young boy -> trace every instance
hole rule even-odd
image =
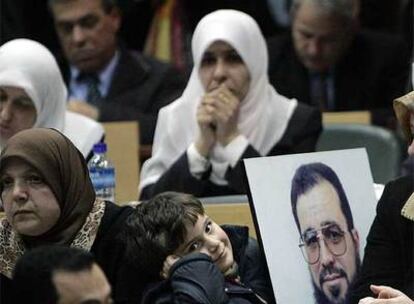
[[[159,282],[150,285],[143,297],[142,303],[271,303],[275,302],[267,269],[262,255],[255,240],[248,237],[248,228],[237,226],[219,226],[206,215],[200,201],[191,195],[173,192],[165,192],[137,206],[135,213],[131,214],[126,223],[127,262],[145,270],[147,275]],[[160,282],[160,278],[167,279]]]

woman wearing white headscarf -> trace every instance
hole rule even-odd
[[[240,160],[245,158],[313,151],[318,137],[321,131],[321,117],[319,111],[282,96],[269,84],[267,75],[268,57],[265,41],[256,22],[247,14],[233,10],[219,10],[204,17],[197,26],[192,39],[192,47],[194,66],[189,82],[182,96],[174,102],[160,110],[154,140],[152,157],[143,164],[140,187],[142,199],[167,190],[172,190],[191,193],[197,196],[207,196],[245,193]]]
[[[24,129],[40,127],[53,128],[63,132],[77,147],[85,157],[91,152],[93,145],[102,139],[104,132],[102,125],[88,118],[78,114],[66,111],[67,90],[60,71],[55,59],[48,49],[39,43],[28,39],[16,39],[6,43],[0,47],[0,151],[11,136]]]

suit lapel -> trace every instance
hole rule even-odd
[[[106,98],[110,100],[123,94],[123,92],[131,91],[131,88],[136,88],[143,84],[150,71],[150,66],[147,64],[145,62],[138,53],[129,52],[125,49],[121,48],[120,55],[120,59],[118,64],[114,71],[110,87]]]

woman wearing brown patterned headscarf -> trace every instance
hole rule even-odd
[[[16,261],[27,249],[48,244],[54,244],[80,248],[92,252],[108,278],[113,288],[113,296],[116,302],[130,303],[127,298],[131,297],[131,304],[136,295],[130,293],[132,289],[139,290],[139,273],[132,273],[122,262],[124,247],[118,240],[118,231],[133,208],[116,206],[112,203],[95,199],[95,195],[86,164],[82,155],[64,135],[53,129],[27,129],[9,139],[0,156],[0,195],[6,216],[0,223],[0,303],[13,303],[10,281]]]

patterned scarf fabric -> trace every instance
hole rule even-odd
[[[55,129],[30,129],[22,131],[10,138],[6,146],[0,154],[0,177],[7,168],[10,161],[17,159],[29,165],[40,174],[55,196],[60,209],[60,216],[54,226],[41,235],[35,236],[19,235],[5,218],[1,223],[0,228],[0,272],[9,277],[16,261],[26,248],[32,248],[49,244],[78,247],[90,249],[95,238],[105,207],[104,202],[95,202],[95,193],[89,175],[86,163],[82,155],[68,138]],[[0,183],[0,193],[2,193],[2,187]]]
[[[26,249],[23,241],[19,235],[15,232],[5,217],[0,223],[0,273],[11,279],[14,267],[17,261],[24,253]],[[70,245],[72,247],[90,251],[91,248],[95,240],[99,226],[105,211],[105,202],[96,199],[92,210],[89,214],[84,224],[78,232]]]

